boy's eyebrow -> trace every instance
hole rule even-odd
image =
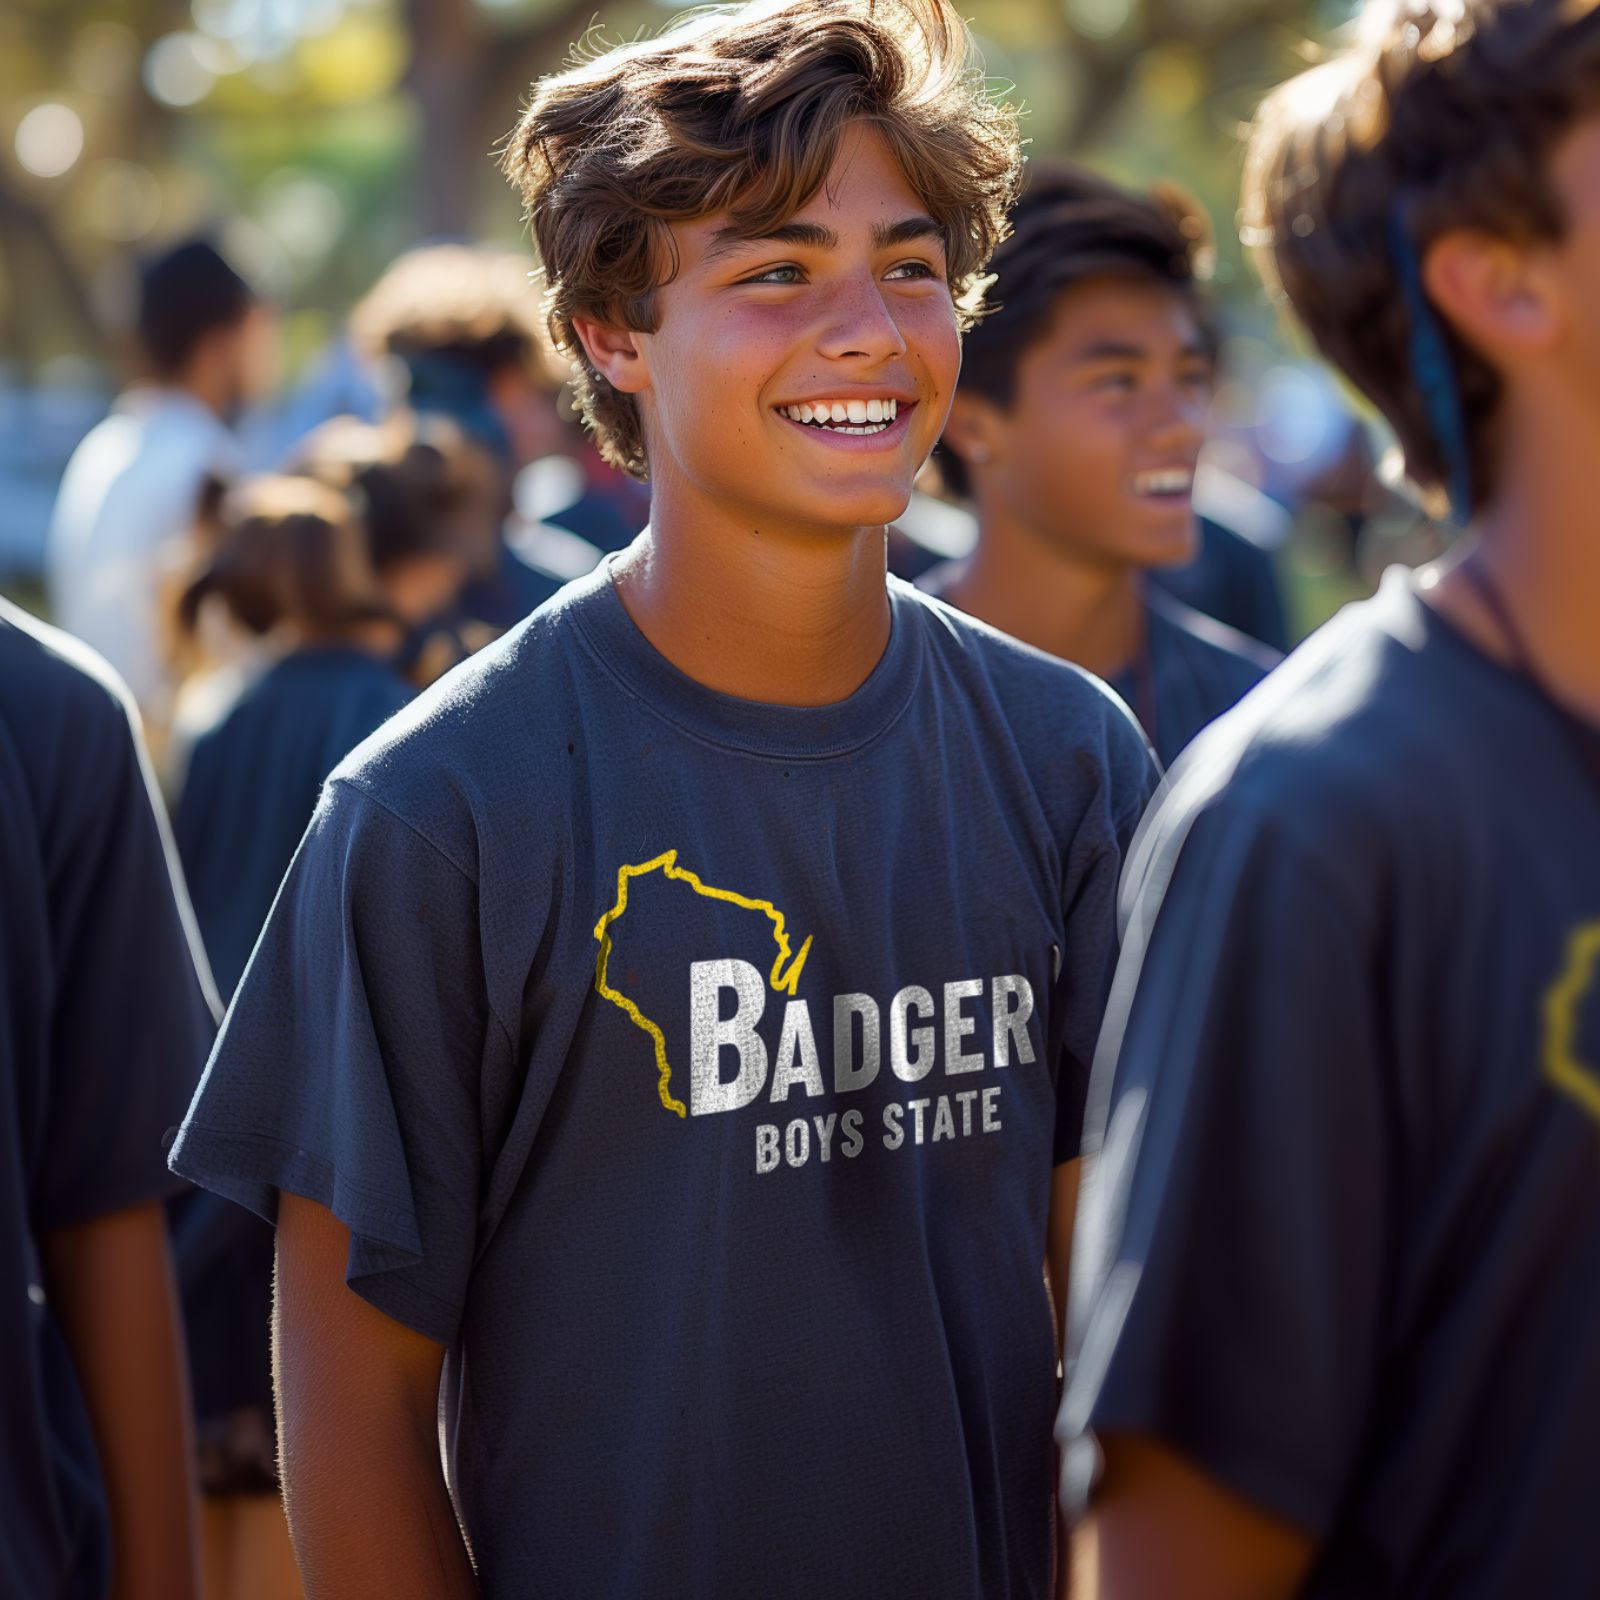
[[[1072,353],[1071,361],[1088,364],[1105,361],[1132,361],[1150,359],[1151,352],[1145,346],[1114,340],[1100,340]],[[1180,353],[1180,357],[1213,361],[1213,353],[1203,340],[1193,340],[1185,343]]]
[[[819,223],[791,221],[759,234],[750,234],[730,224],[716,229],[703,258],[708,263],[745,245],[758,244],[785,244],[825,250],[839,247],[839,237],[833,230]],[[872,231],[872,244],[876,250],[930,238],[944,241],[944,230],[932,216],[914,215],[889,223],[874,224]]]

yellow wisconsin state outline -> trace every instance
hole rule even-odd
[[[1600,920],[1580,925],[1570,935],[1564,971],[1544,995],[1545,1038],[1544,1045],[1544,1074],[1558,1088],[1576,1099],[1596,1120],[1600,1122],[1600,1068],[1579,1058],[1575,1041],[1581,1004],[1594,988],[1597,964],[1600,960]]]
[[[610,927],[627,909],[630,880],[659,870],[669,880],[684,883],[698,895],[764,914],[771,921],[778,952],[768,976],[773,990],[793,996],[813,940],[808,936],[793,959],[784,915],[771,903],[705,884],[695,873],[677,865],[678,850],[671,848],[649,861],[619,868],[615,904],[601,916],[593,933],[599,945],[596,967],[596,992],[622,1010],[652,1041],[658,1074],[658,1093],[664,1107],[682,1117],[688,1115],[685,1105],[670,1093],[671,1072],[664,1033],[658,1024],[643,1014],[633,1001],[608,984],[607,972],[612,946]]]

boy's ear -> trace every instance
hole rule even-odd
[[[1556,286],[1540,251],[1476,230],[1456,229],[1445,232],[1429,246],[1422,263],[1422,276],[1429,298],[1470,346],[1500,362],[1544,353],[1559,335],[1561,316]]]
[[[575,315],[572,326],[592,364],[613,388],[623,393],[636,394],[649,387],[648,367],[635,334],[630,330],[618,328],[589,317]]]
[[[942,437],[943,444],[965,464],[969,470],[984,465],[994,458],[998,445],[997,432],[998,410],[987,398],[958,389],[952,400],[951,408]]]

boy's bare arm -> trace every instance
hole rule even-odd
[[[1243,1500],[1169,1448],[1151,1439],[1113,1433],[1101,1438],[1106,1468],[1089,1515],[1073,1536],[1072,1600],[1164,1600],[1179,1594],[1186,1600],[1285,1600],[1299,1592],[1313,1559],[1314,1546],[1302,1533]]]
[[[1075,1158],[1054,1167],[1047,1230],[1046,1276],[1051,1298],[1059,1352],[1065,1336],[1065,1314],[1070,1273],[1071,1249],[1082,1170],[1082,1158]],[[1068,1552],[1070,1535],[1066,1521],[1058,1516],[1057,1523],[1055,1592],[1058,1600],[1066,1600],[1070,1592]]]
[[[70,1348],[86,1400],[108,1494],[114,1554],[112,1600],[191,1600],[197,1593],[193,1454],[184,1350],[163,1205],[155,1200],[84,1223],[45,1232],[39,1242],[47,1293]]]
[[[307,1600],[469,1600],[477,1593],[472,1567],[450,1501],[441,1465],[436,1403],[444,1348],[383,1314],[344,1283],[350,1232],[323,1205],[283,1193],[278,1214],[274,1316],[274,1370],[287,1510]]]
[[[1064,1335],[1066,1303],[1070,1273],[1071,1250],[1082,1164],[1081,1159],[1077,1158],[1058,1164],[1054,1169],[1047,1227],[1047,1272],[1050,1285],[1058,1339]]]

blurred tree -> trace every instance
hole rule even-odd
[[[556,68],[595,14],[594,0],[546,0],[494,17],[479,0],[408,0],[407,12],[414,46],[408,82],[417,100],[423,132],[418,158],[414,216],[419,236],[468,235],[475,226],[487,154],[504,138],[533,79]]]
[[[397,249],[424,237],[517,235],[516,210],[491,161],[533,79],[560,66],[573,42],[597,20],[613,40],[662,23],[674,8],[657,0],[0,0],[0,353],[34,368],[62,348],[105,354],[94,315],[115,302],[119,257],[193,227],[215,223],[270,290],[320,319],[305,332],[308,349]],[[996,83],[1025,105],[1032,155],[1065,150],[1139,182],[1169,171],[1197,190],[1218,218],[1223,277],[1246,317],[1266,320],[1243,289],[1230,225],[1237,179],[1237,130],[1261,91],[1293,64],[1292,45],[1342,19],[1354,0],[970,0],[969,11]],[[30,171],[14,147],[24,118],[45,103],[60,102],[81,124],[81,154],[59,171]]]

